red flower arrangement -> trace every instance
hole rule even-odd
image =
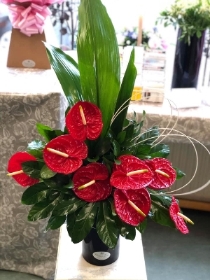
[[[59,49],[45,44],[50,62],[60,82],[69,103],[69,107],[67,111],[64,131],[56,130],[41,124],[37,124],[38,131],[44,139],[32,141],[29,145],[26,152],[18,152],[12,156],[8,163],[8,173],[23,187],[29,186],[22,194],[22,204],[32,205],[28,215],[28,221],[34,221],[47,218],[47,229],[56,229],[66,222],[68,233],[74,243],[82,241],[88,234],[94,225],[101,240],[110,248],[115,247],[120,235],[131,240],[135,238],[136,230],[143,232],[146,226],[146,220],[150,218],[154,221],[163,225],[178,229],[184,234],[188,232],[185,222],[191,221],[182,214],[177,201],[165,192],[178,179],[185,174],[175,167],[166,159],[169,154],[169,146],[160,144],[156,144],[154,149],[153,143],[159,136],[159,127],[152,127],[143,132],[143,121],[137,121],[134,113],[133,119],[127,119],[127,110],[132,93],[137,73],[134,63],[134,50],[132,53],[122,83],[120,79],[120,67],[119,52],[114,29],[105,9],[100,0],[81,0],[79,12],[80,25],[77,48],[78,54],[78,63]]]

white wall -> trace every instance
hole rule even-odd
[[[154,26],[155,26],[155,22],[159,15],[161,11],[162,11],[168,7],[170,7],[174,0],[102,0],[103,4],[105,5],[117,32],[122,31],[125,27],[129,28],[130,27],[138,27],[138,20],[141,15],[143,18],[143,29],[146,31],[151,31]],[[158,28],[164,38],[168,38],[172,42],[176,41],[176,33],[172,27],[163,28],[163,25],[159,25]]]

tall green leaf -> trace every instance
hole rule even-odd
[[[66,96],[70,106],[72,106],[77,102],[83,99],[81,93],[80,74],[78,70],[78,66],[74,59],[70,57],[70,56],[66,54],[60,49],[52,46],[46,43],[45,44],[45,45],[49,60],[52,67],[59,81]]]
[[[134,50],[132,50],[127,68],[124,76],[123,79],[118,97],[118,98],[115,111],[116,114],[121,111],[121,112],[115,120],[112,126],[112,128],[113,132],[117,134],[121,131],[122,131],[124,121],[126,117],[129,103],[130,103],[130,99],[133,91],[134,86],[137,73],[137,72],[136,68],[134,64],[135,56]]]
[[[106,133],[109,127],[111,118],[113,116],[119,92],[120,84],[120,68],[119,51],[116,38],[115,30],[104,6],[100,0],[82,0],[79,9],[79,33],[77,42],[78,60],[83,96],[85,100],[92,102],[101,108],[103,119],[103,129],[102,136]]]

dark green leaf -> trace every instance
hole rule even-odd
[[[162,205],[167,207],[168,209],[169,207],[170,206],[172,201],[171,196],[168,196],[166,195],[162,192],[157,192],[153,190],[149,189],[147,190],[149,191],[152,201],[154,201],[160,203]]]
[[[175,228],[174,222],[171,219],[169,213],[169,209],[166,208],[153,201],[152,202],[152,209],[150,213],[149,212],[149,217],[154,221],[157,223],[161,224],[161,225],[170,227]]]
[[[170,153],[170,149],[168,145],[164,144],[159,144],[155,146],[150,150],[149,156],[152,158],[159,157],[166,158]]]
[[[94,223],[97,211],[98,205],[97,203],[88,203],[80,210],[76,217],[75,223],[73,229],[73,230],[71,233],[71,238],[73,243],[77,243],[83,240],[87,235],[90,231]]]
[[[24,191],[22,195],[21,201],[23,204],[30,205],[37,203],[45,198],[46,198],[47,193],[49,189],[46,185],[47,184],[42,183],[39,183],[32,186],[31,186]]]
[[[119,236],[119,229],[115,221],[115,217],[112,216],[112,212],[110,203],[108,201],[104,201],[102,202],[101,202],[97,219],[96,229],[98,234],[100,238],[103,242],[105,244],[110,248],[114,248],[116,246]]]
[[[72,197],[67,201],[63,201],[58,204],[53,211],[53,215],[57,216],[61,216],[70,214],[74,212],[79,208],[83,207],[86,203],[85,201],[81,200],[76,197]]]
[[[124,142],[126,136],[126,132],[125,131],[121,131],[117,136],[117,140],[120,144]]]
[[[41,178],[44,179],[48,179],[53,177],[53,175],[54,177],[56,173],[52,171],[52,170],[47,167],[47,165],[44,165],[41,170],[40,173]]]
[[[46,43],[45,44],[45,45],[49,59],[49,60],[54,71],[60,83],[68,101],[70,106],[72,106],[77,102],[83,100],[81,92],[82,92],[81,88],[80,79],[80,74],[78,70],[78,66],[74,59],[72,58],[68,55],[63,52],[60,48],[56,48]]]
[[[142,222],[137,226],[136,227],[137,230],[142,234],[143,234],[147,226],[147,219],[143,219],[145,220]]]
[[[41,163],[37,161],[28,161],[21,164],[21,165],[24,172],[25,173],[31,177],[34,178],[39,179],[40,177],[40,171],[44,163]]]
[[[80,25],[77,43],[78,60],[83,96],[85,100],[95,103],[101,110],[103,118],[103,126],[102,137],[106,134],[109,128],[111,119],[115,111],[115,107],[119,92],[120,84],[120,59],[115,30],[104,6],[100,0],[81,0],[81,3],[79,7],[79,17]]]
[[[120,232],[121,236],[122,236],[127,239],[132,240],[134,240],[136,235],[136,231],[135,227],[128,224],[122,222]]]
[[[71,238],[72,236],[73,230],[75,223],[76,217],[80,209],[72,213],[67,215],[67,228],[68,234]]]
[[[29,212],[28,216],[28,220],[30,221],[34,221],[46,218],[48,217],[58,202],[58,198],[56,198],[53,200],[47,198],[37,203],[33,206]]]
[[[51,216],[49,220],[48,221],[47,228],[46,226],[46,231],[50,229],[53,230],[60,228],[62,224],[63,225],[64,224],[66,220],[66,216]]]
[[[112,143],[113,145],[114,150],[114,154],[117,158],[119,156],[120,152],[120,146],[118,142],[114,140]]]
[[[176,178],[177,180],[182,178],[183,177],[187,175],[182,171],[179,169],[175,167],[172,167],[175,169],[176,173]]]
[[[136,68],[134,64],[135,57],[134,48],[131,53],[128,65],[124,76],[123,79],[118,97],[116,106],[115,110],[115,114],[121,111],[121,112],[117,117],[112,125],[112,130],[117,134],[121,131],[122,131],[124,121],[126,118],[128,107],[133,90],[137,73],[137,72]]]
[[[41,158],[43,157],[42,154],[43,150],[45,146],[45,143],[44,142],[39,140],[35,140],[28,144],[27,151],[29,153],[37,158]]]

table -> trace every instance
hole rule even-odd
[[[12,270],[34,274],[48,279],[53,280],[54,278],[57,256],[57,251],[59,239],[59,230],[55,231],[44,232],[46,225],[46,220],[31,223],[27,221],[28,207],[20,203],[23,189],[10,178],[6,174],[8,160],[14,152],[25,150],[31,141],[40,138],[36,130],[36,123],[42,123],[53,128],[62,129],[64,122],[64,114],[66,107],[66,100],[54,74],[51,70],[34,70],[6,68],[4,63],[0,63],[0,163],[0,269]],[[0,61],[6,60],[6,54]]]
[[[187,135],[196,139],[205,145],[210,151],[210,107],[203,104],[196,108],[180,109],[179,108],[178,113],[175,109],[171,108],[166,98],[163,103],[132,102],[129,108],[129,116],[132,117],[134,111],[136,112],[138,121],[141,119],[143,110],[146,110],[145,129],[156,125],[163,129],[167,127],[171,128],[176,124],[175,130],[176,129]],[[183,202],[183,207],[191,208],[210,211],[210,184],[203,190],[189,194],[184,194],[190,192],[191,192],[202,186],[210,180],[210,175],[209,171],[210,163],[210,156],[204,148],[200,144],[196,144],[196,147],[198,155],[198,169],[194,178],[190,184],[180,191],[173,192],[174,195]],[[187,138],[174,136],[167,136],[163,142],[169,144],[171,152],[169,158],[175,167],[179,168],[186,173],[185,177],[175,183],[168,191],[173,191],[185,185],[190,180],[194,173],[196,165],[196,158],[194,149]]]
[[[120,255],[118,260],[111,265],[103,266],[95,266],[90,264],[85,261],[81,255],[82,250],[81,243],[77,244],[72,243],[66,229],[64,224],[61,229],[60,241],[59,246],[58,256],[58,260],[56,272],[56,276],[55,280],[73,280],[77,279],[88,280],[147,280],[146,272],[142,242],[141,236],[138,232],[134,241],[127,240],[123,238],[120,239]]]

